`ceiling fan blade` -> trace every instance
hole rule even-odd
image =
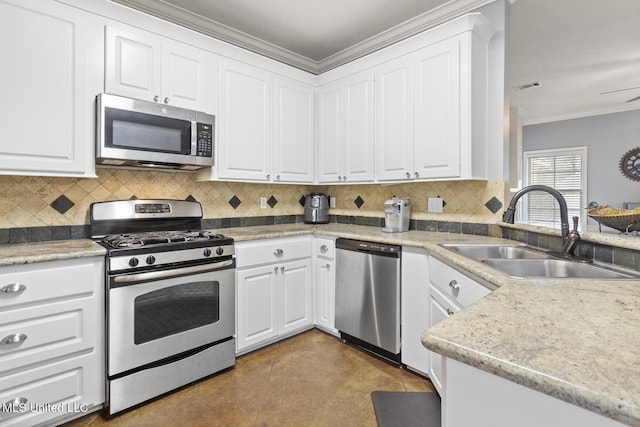
[[[640,100],[640,96],[638,96],[636,97],[626,101],[627,103],[632,102],[639,100]]]

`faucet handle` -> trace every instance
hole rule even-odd
[[[577,232],[578,226],[579,218],[578,216],[574,216],[572,217],[573,221],[573,228],[572,232]]]

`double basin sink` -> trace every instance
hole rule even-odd
[[[493,268],[512,277],[523,278],[554,278],[611,279],[640,279],[640,272],[620,268],[613,266],[582,262],[570,259],[566,259],[550,253],[522,244],[442,244],[441,246],[466,257],[480,261]]]

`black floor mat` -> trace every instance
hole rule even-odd
[[[378,425],[380,427],[440,427],[441,423],[441,415],[440,398],[437,393],[421,392],[403,392],[373,391],[371,395]]]

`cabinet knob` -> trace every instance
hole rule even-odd
[[[20,398],[15,398],[11,400],[4,402],[0,408],[0,413],[21,412],[25,410],[28,399],[23,397],[18,397]]]
[[[408,180],[411,176],[409,172],[406,172],[406,177]]]
[[[449,286],[453,291],[454,292],[458,292],[460,288],[458,282],[455,280],[453,280],[449,282]]]
[[[20,294],[26,290],[27,288],[24,284],[18,283],[14,283],[3,286],[0,290],[0,294]]]
[[[324,268],[329,269],[330,269],[331,264],[330,266],[330,264],[326,264],[324,267]]]
[[[338,176],[338,180],[339,182],[342,181],[342,177],[340,176]]]
[[[347,179],[347,177],[345,176],[343,176],[343,181],[346,181]]]
[[[155,95],[157,96],[154,96],[153,100],[154,102],[158,102],[159,100],[159,96]]]
[[[169,98],[167,97],[164,98],[164,103],[167,104],[169,103]]]
[[[266,177],[267,180],[270,180],[270,174],[267,174]]]
[[[0,345],[5,345],[20,344],[27,340],[27,335],[20,333],[16,333],[7,336],[0,340]]]
[[[280,179],[280,175],[277,175],[276,177],[276,181],[279,181]]]
[[[328,247],[327,245],[323,245],[320,247],[320,251],[323,253],[326,253],[328,251]]]
[[[415,178],[419,178],[419,173],[417,172],[414,173]]]
[[[274,255],[277,256],[282,256],[284,252],[282,249],[277,249],[274,251]]]
[[[455,314],[455,312],[449,308],[448,307],[446,311],[448,316],[450,316],[454,314]]]
[[[285,268],[284,266],[281,266],[280,269],[281,272],[284,272]]]
[[[278,267],[274,267],[274,272],[277,273],[278,271]]]

